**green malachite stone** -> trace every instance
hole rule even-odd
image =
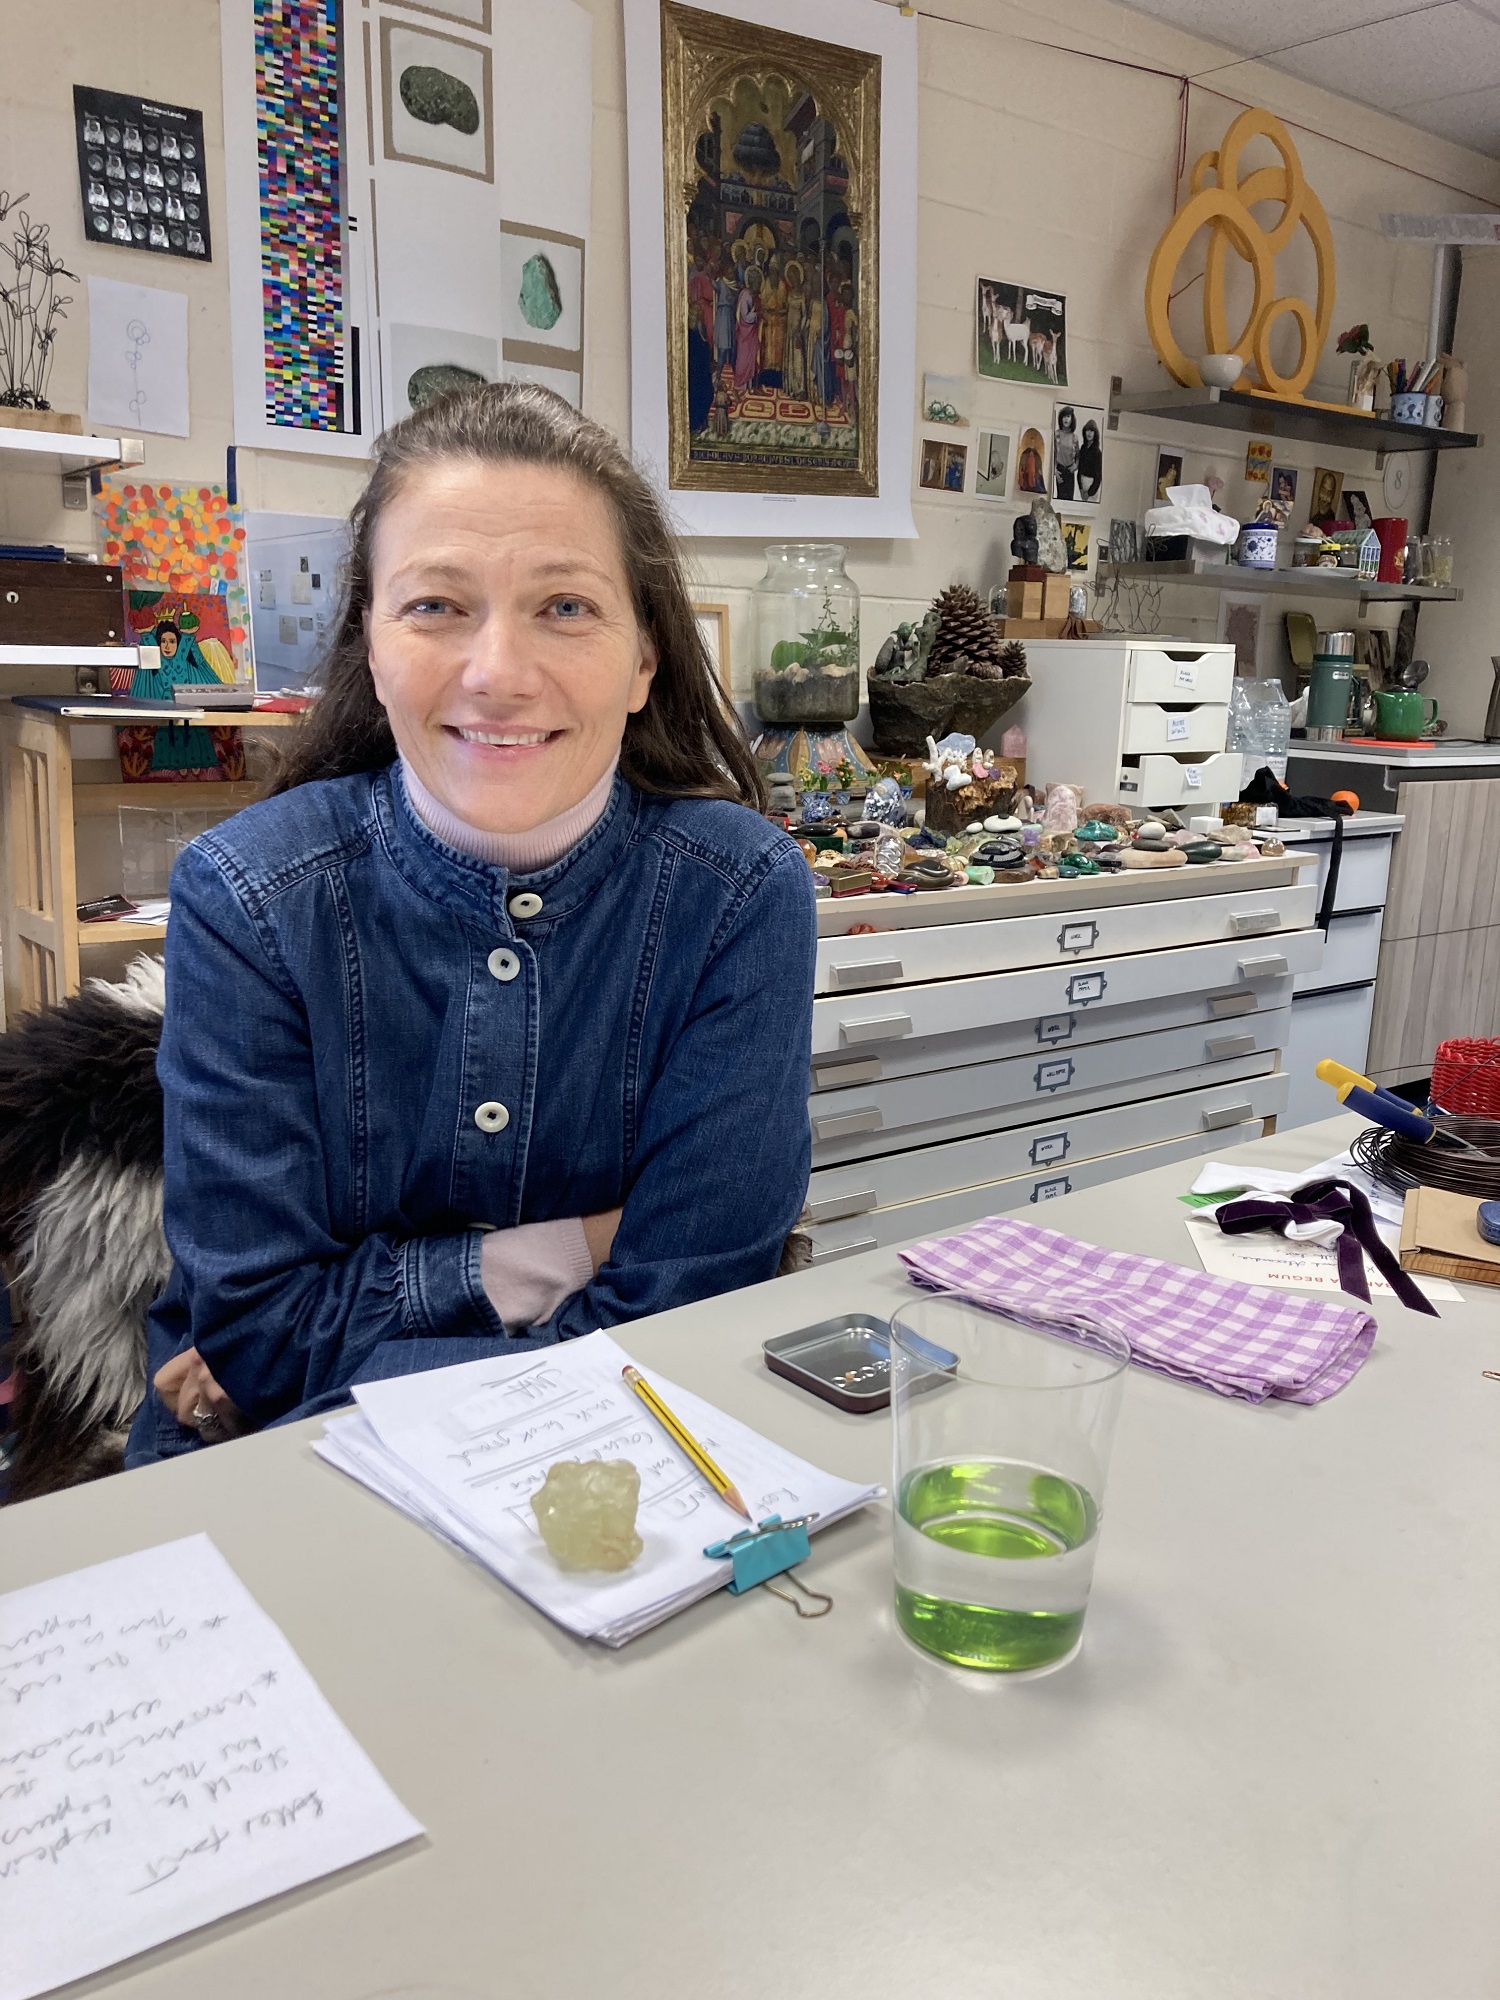
[[[474,135],[480,128],[480,109],[473,91],[462,79],[433,66],[415,65],[405,69],[400,76],[399,91],[403,104],[412,117],[431,125],[448,125],[464,135]]]
[[[412,410],[418,410],[447,392],[483,384],[486,378],[478,372],[453,363],[428,364],[414,371],[407,382],[407,400]]]
[[[551,329],[562,315],[563,304],[555,272],[548,258],[539,252],[531,256],[523,266],[519,299],[522,314],[529,326],[542,330]]]

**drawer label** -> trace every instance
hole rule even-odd
[[[1103,997],[1107,987],[1107,977],[1102,971],[1076,974],[1068,981],[1066,996],[1071,1005],[1084,1006]]]
[[[1072,1080],[1076,1065],[1071,1057],[1038,1064],[1035,1074],[1035,1089],[1040,1092],[1052,1092],[1066,1087]]]
[[[1070,1138],[1066,1132],[1039,1137],[1033,1141],[1030,1150],[1031,1163],[1035,1166],[1045,1165],[1066,1158],[1070,1144]]]
[[[1035,1033],[1037,1041],[1044,1044],[1055,1044],[1071,1038],[1076,1025],[1075,1018],[1070,1014],[1055,1014],[1039,1018],[1036,1024]]]
[[[1201,788],[1202,780],[1202,768],[1189,766],[1184,771],[1185,782],[1188,788],[1195,790]]]
[[[1071,1181],[1069,1176],[1063,1175],[1035,1183],[1029,1198],[1033,1204],[1071,1193]]]
[[[1168,742],[1188,740],[1190,733],[1190,718],[1182,715],[1172,715],[1167,718],[1167,738]]]
[[[1058,949],[1065,953],[1079,953],[1093,948],[1098,942],[1098,924],[1090,920],[1063,925],[1058,935]]]
[[[1195,690],[1197,686],[1197,667],[1195,663],[1182,662],[1177,664],[1175,674],[1175,686],[1181,689]]]

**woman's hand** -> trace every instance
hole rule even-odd
[[[215,1380],[195,1348],[190,1348],[165,1363],[154,1378],[154,1389],[184,1427],[197,1430],[206,1444],[239,1435],[244,1428],[242,1416]]]

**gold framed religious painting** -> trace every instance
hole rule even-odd
[[[880,123],[882,57],[664,1],[661,20],[669,482],[672,487],[717,492],[873,497],[878,494]]]

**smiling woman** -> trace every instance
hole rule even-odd
[[[140,1463],[340,1402],[355,1382],[565,1339],[772,1276],[805,1194],[809,1157],[806,1099],[815,934],[810,877],[798,849],[756,812],[760,784],[703,646],[671,535],[652,491],[610,436],[545,389],[492,385],[443,397],[386,433],[353,521],[348,598],[321,699],[271,797],[193,844],[174,872],[161,1069],[166,1115],[165,1222],[175,1270],[150,1322],[155,1389],[136,1420],[127,1463]]]

